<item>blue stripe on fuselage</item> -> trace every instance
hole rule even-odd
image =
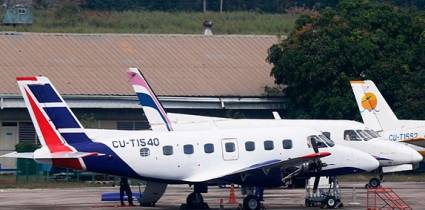
[[[106,155],[98,156],[91,156],[83,158],[85,164],[88,171],[91,171],[100,173],[111,174],[120,176],[124,176],[134,178],[141,178],[139,174],[138,174],[124,161],[114,152],[110,148],[104,144],[96,142],[91,141],[85,133],[62,133],[63,138],[72,146],[79,152],[95,152],[100,153]]]

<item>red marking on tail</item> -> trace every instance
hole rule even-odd
[[[51,153],[58,152],[71,152],[72,150],[68,146],[64,145],[62,141],[57,134],[54,129],[50,124],[29,93],[25,89],[25,92],[28,98],[40,130],[42,134],[44,140]],[[67,168],[78,169],[83,169],[77,157],[72,159],[53,159],[52,162],[54,166]]]
[[[37,81],[37,78],[35,77],[16,77],[16,80],[19,81]]]
[[[74,158],[70,159],[52,159],[52,163],[55,167],[68,168],[74,169],[81,170],[83,169],[78,159],[77,158]]]

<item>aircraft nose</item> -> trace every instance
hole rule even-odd
[[[362,165],[359,167],[368,172],[372,171],[378,168],[379,166],[380,165],[378,160],[372,156],[366,153],[365,153],[361,155],[361,158],[359,158],[360,165]],[[358,156],[360,156],[359,154]]]
[[[415,152],[411,154],[411,160],[413,163],[417,163],[422,161],[423,159],[423,157],[419,152],[415,151]]]
[[[403,159],[402,163],[417,163],[422,161],[423,160],[423,156],[415,150],[414,149],[409,147],[405,145],[399,145],[404,147],[403,151],[404,151],[402,155],[401,159]],[[400,146],[399,149],[400,150],[401,150]]]
[[[344,148],[345,152],[344,152],[347,163],[350,162],[351,166],[352,167],[357,169],[357,172],[369,172],[374,170],[378,168],[379,166],[379,161],[371,155],[365,152],[352,148]]]

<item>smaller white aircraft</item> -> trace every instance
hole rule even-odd
[[[425,120],[399,120],[394,113],[372,80],[366,80],[364,81],[350,81],[356,100],[357,104],[361,114],[363,121],[367,127],[376,131],[387,140],[404,142],[409,144],[413,148],[423,155],[425,155]]]
[[[165,191],[166,184],[194,184],[194,192],[187,197],[187,206],[198,209],[205,206],[201,193],[207,192],[208,184],[216,184],[220,182],[230,182],[243,185],[259,187],[277,187],[285,184],[285,178],[281,171],[290,168],[295,168],[300,172],[319,177],[320,175],[330,173],[335,174],[355,173],[374,170],[378,166],[378,162],[370,155],[352,149],[334,145],[330,140],[324,137],[318,132],[307,128],[293,127],[286,129],[272,127],[268,128],[162,132],[164,131],[142,131],[94,130],[85,129],[60,95],[48,78],[37,75],[37,77],[21,77],[17,78],[19,88],[23,97],[41,144],[40,148],[31,153],[11,153],[1,156],[12,158],[29,158],[41,163],[51,164],[57,167],[74,169],[134,178],[156,183]],[[260,202],[257,197],[250,195],[244,199],[244,209],[257,210],[260,206]],[[351,170],[338,170],[342,168]]]
[[[369,186],[374,187],[379,186],[383,178],[384,173],[412,170],[418,162],[422,161],[422,156],[412,149],[399,143],[384,141],[373,131],[367,128],[361,123],[355,121],[341,120],[301,120],[281,119],[276,112],[274,115],[277,120],[261,119],[233,119],[182,114],[169,113],[167,114],[150,86],[140,71],[136,68],[129,68],[127,73],[129,80],[138,97],[147,118],[153,130],[198,130],[215,128],[216,129],[231,129],[242,128],[247,129],[251,128],[272,127],[280,127],[284,129],[293,126],[307,127],[321,132],[329,138],[335,141],[335,143],[360,150],[369,154],[376,158],[381,165],[377,171],[379,178],[375,177],[369,181]]]

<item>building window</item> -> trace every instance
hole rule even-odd
[[[149,148],[141,148],[140,151],[140,156],[145,157],[149,156],[150,155],[150,151]]]
[[[274,149],[274,145],[273,141],[269,140],[265,141],[264,142],[264,149],[267,150],[273,150]]]
[[[214,151],[214,145],[210,143],[206,144],[204,146],[204,152],[210,154],[208,153],[213,153]]]
[[[144,121],[118,121],[117,124],[117,129],[120,130],[146,130],[150,128],[148,123]]]
[[[26,11],[28,11],[24,8],[19,8],[18,10],[18,14],[22,15],[26,14]]]
[[[20,142],[37,143],[37,135],[34,127],[32,122],[19,122],[19,140]]]
[[[229,143],[225,143],[225,148],[226,152],[235,152],[236,148],[235,149],[235,144],[231,142],[227,142]]]
[[[167,156],[169,156],[173,154],[173,147],[169,145],[165,146],[163,148],[163,154]]]
[[[282,141],[283,145],[283,149],[292,149],[293,146],[292,141],[293,140],[287,139],[286,139]]]
[[[245,147],[246,151],[254,151],[255,149],[255,142],[251,141],[247,141],[245,144]]]
[[[194,153],[194,149],[193,145],[191,145],[187,144],[189,145],[185,145],[183,146],[184,152],[184,154],[193,154]]]

